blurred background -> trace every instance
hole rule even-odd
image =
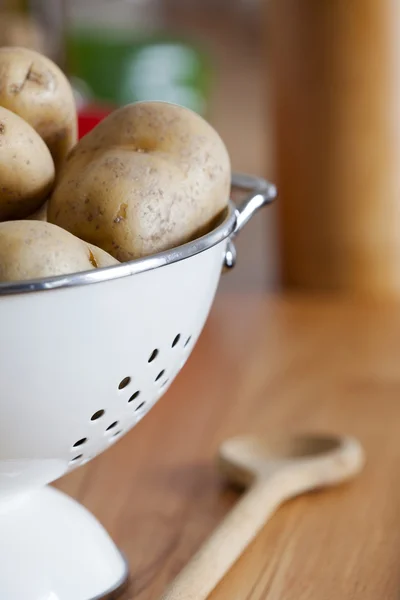
[[[251,221],[238,240],[238,264],[231,276],[222,278],[221,289],[251,292],[281,288],[309,291],[322,290],[377,294],[400,294],[400,178],[397,171],[400,158],[400,4],[385,0],[336,0],[329,2],[279,0],[0,0],[0,45],[24,45],[38,50],[55,60],[67,74],[76,93],[81,136],[116,106],[138,100],[168,100],[195,110],[211,122],[227,144],[234,170],[265,176],[278,184],[279,202]]]
[[[265,84],[263,76],[261,10],[259,0],[2,0],[0,18],[0,45],[20,45],[35,49],[54,59],[69,76],[75,90],[79,110],[81,135],[116,106],[138,100],[166,100],[184,105],[200,113],[214,125],[227,145],[234,169],[271,177],[269,153]],[[274,218],[271,211],[264,211],[250,223],[238,241],[239,258],[237,267],[229,277],[223,278],[221,289],[264,289],[274,284],[275,275],[274,248]]]

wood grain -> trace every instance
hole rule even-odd
[[[164,589],[238,499],[237,494],[224,488],[213,463],[217,448],[223,439],[241,433],[270,434],[279,430],[337,432],[357,436],[367,451],[367,467],[356,481],[326,492],[316,492],[289,502],[279,510],[212,595],[213,600],[225,598],[257,600],[315,600],[339,598],[343,600],[398,599],[400,586],[400,485],[398,475],[400,460],[400,304],[342,300],[330,298],[242,296],[220,295],[191,358],[165,397],[137,427],[102,456],[58,482],[58,486],[83,502],[103,523],[129,558],[133,580],[124,600],[160,598]]]
[[[391,0],[333,0],[329,2],[314,0],[272,0],[268,4],[268,56],[271,73],[272,121],[275,125],[277,183],[280,195],[280,231],[283,278],[286,286],[308,289],[338,289],[383,294],[400,292],[400,220],[397,216],[400,185],[398,166],[400,159],[400,115],[399,42],[400,4]]]

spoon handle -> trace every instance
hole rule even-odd
[[[218,527],[181,572],[162,596],[162,600],[205,600],[237,560],[281,503],[291,495],[285,487],[277,484],[277,480],[273,477],[257,480],[232,509]]]

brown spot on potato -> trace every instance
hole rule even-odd
[[[21,83],[12,83],[9,87],[10,92],[13,94],[19,94],[23,89],[27,81],[29,80],[33,66],[33,62],[31,62],[23,79]]]
[[[5,123],[0,121],[0,135],[1,135],[5,134],[6,128]]]
[[[119,223],[127,218],[127,209],[128,207],[126,203],[122,203],[119,208],[118,212],[115,218],[114,219],[114,223]]]
[[[27,81],[30,81],[35,83],[39,85],[43,85],[44,81],[45,81],[42,73],[38,73],[32,70],[32,67],[31,69],[27,76]]]
[[[134,151],[140,153],[148,153],[157,149],[158,145],[158,141],[155,136],[153,137],[146,136],[142,136],[133,141],[134,147]]]
[[[89,248],[89,260],[91,264],[92,264],[94,268],[98,268],[98,264],[92,251]]]
[[[31,62],[28,68],[24,78],[20,84],[15,83],[11,84],[9,90],[14,94],[18,94],[22,92],[27,82],[31,82],[45,89],[51,89],[54,85],[54,77],[52,73],[48,70],[44,71],[39,71],[34,69],[34,62]]]

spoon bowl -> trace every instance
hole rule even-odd
[[[314,480],[316,475],[319,481],[319,488],[323,485],[331,485],[350,478],[360,471],[364,463],[364,453],[359,443],[352,438],[342,436],[309,434],[310,435],[289,435],[273,436],[266,438],[259,436],[244,436],[227,439],[221,446],[219,452],[219,466],[221,471],[231,484],[242,487],[248,487],[255,479],[268,477],[275,473],[283,473],[289,469],[291,476],[304,470],[308,474],[307,481]]]

